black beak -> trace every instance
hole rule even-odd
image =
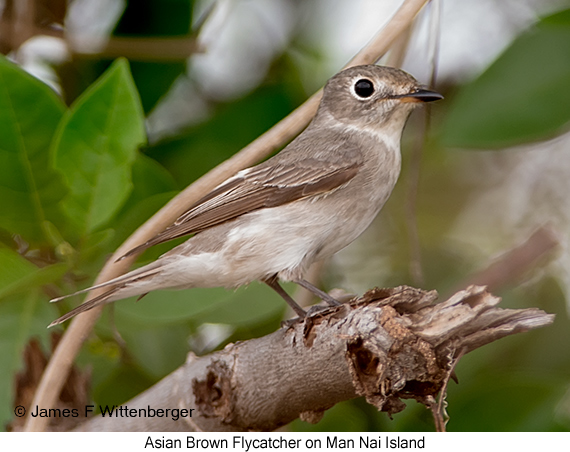
[[[440,100],[445,97],[438,92],[427,89],[420,89],[415,92],[409,94],[405,97],[410,97],[415,98],[423,102],[430,102]]]
[[[422,88],[412,92],[405,94],[392,96],[391,98],[400,99],[404,101],[429,102],[440,100],[444,98],[440,93],[427,89]]]

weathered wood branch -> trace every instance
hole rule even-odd
[[[361,396],[380,410],[393,414],[406,408],[401,399],[412,398],[427,405],[431,405],[448,377],[450,367],[457,357],[505,336],[534,329],[552,323],[554,316],[537,309],[510,310],[498,308],[499,298],[489,294],[483,286],[471,286],[455,294],[445,302],[434,304],[437,294],[404,286],[391,289],[373,289],[361,297],[339,307],[326,308],[304,321],[294,322],[265,337],[228,345],[224,350],[199,358],[192,355],[185,364],[151,388],[125,404],[128,409],[193,409],[192,416],[173,420],[172,415],[163,417],[96,417],[79,426],[78,430],[91,431],[219,431],[272,430],[299,417],[310,422],[318,422],[325,410],[339,402]]]

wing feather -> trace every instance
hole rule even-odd
[[[195,233],[231,220],[250,212],[263,208],[275,207],[307,197],[329,192],[350,181],[358,172],[360,164],[328,165],[315,159],[306,159],[301,162],[274,165],[270,166],[259,165],[244,171],[226,181],[200,200],[185,212],[169,227],[145,243],[132,249],[119,259],[138,253],[157,244]]]

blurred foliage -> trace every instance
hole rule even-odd
[[[140,0],[129,2],[115,30],[114,34],[118,36],[169,36],[189,35],[192,21],[192,10],[193,2],[186,0]],[[150,111],[178,77],[186,71],[186,61],[163,62],[141,61],[134,61],[130,63],[134,79],[140,93],[142,104],[146,113]]]
[[[263,84],[242,97],[225,103],[211,103],[209,117],[172,138],[149,146],[145,145],[144,118],[186,68],[186,61],[159,63],[76,59],[61,69],[64,103],[51,89],[5,59],[0,57],[0,269],[0,422],[3,426],[12,416],[14,374],[22,368],[23,349],[31,336],[40,338],[48,349],[47,324],[79,302],[71,299],[51,306],[47,300],[88,286],[108,257],[129,235],[182,188],[244,146],[300,104],[306,96],[295,66],[286,51],[276,59]],[[570,10],[542,20],[516,40],[484,73],[468,84],[449,88],[448,101],[433,108],[436,135],[429,141],[418,203],[418,221],[426,267],[424,288],[436,288],[443,293],[463,281],[478,264],[445,241],[446,232],[471,194],[455,177],[445,146],[494,147],[548,137],[568,124],[570,99],[565,84],[570,75]],[[131,398],[180,366],[206,323],[229,324],[229,336],[217,346],[269,333],[277,328],[286,308],[280,297],[259,283],[233,292],[220,289],[152,293],[136,304],[131,300],[120,301],[114,308],[114,321],[126,345],[118,346],[108,315],[104,315],[79,356],[78,363],[91,369],[94,404],[118,404]],[[570,430],[569,406],[560,407],[569,386],[570,352],[557,344],[570,343],[570,324],[564,307],[564,298],[556,280],[540,277],[522,287],[506,288],[501,294],[507,307],[539,306],[558,315],[552,327],[502,340],[464,357],[457,368],[460,384],[451,383],[448,398],[449,430]],[[297,430],[354,431],[434,430],[430,412],[414,402],[391,420],[359,398],[332,407],[317,426],[295,421],[290,427]],[[167,7],[157,8],[157,0],[130,2],[115,34],[144,36],[188,34],[192,11],[190,2],[170,0]],[[391,273],[382,282],[394,285],[410,283],[408,241],[405,231],[405,189],[399,184],[380,218],[392,238],[389,244],[381,233],[374,237],[390,260]],[[169,247],[162,246],[143,254],[141,261],[152,259]],[[332,274],[325,278],[331,288],[339,284]]]
[[[477,148],[498,148],[551,137],[567,126],[570,119],[570,91],[566,88],[570,77],[570,12],[566,10],[543,19],[516,39],[511,45],[481,76],[462,88],[455,98],[444,125],[443,141],[446,146]]]

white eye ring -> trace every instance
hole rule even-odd
[[[362,98],[369,98],[374,94],[375,90],[374,83],[368,79],[364,78],[357,81],[354,85],[354,90],[357,95]]]
[[[380,89],[381,85],[364,75],[360,75],[355,77],[351,81],[350,88],[350,92],[353,97],[359,101],[363,102],[369,100],[374,97],[374,96]],[[362,92],[358,94],[356,85],[361,81],[369,83],[372,90],[368,96],[362,95]]]

